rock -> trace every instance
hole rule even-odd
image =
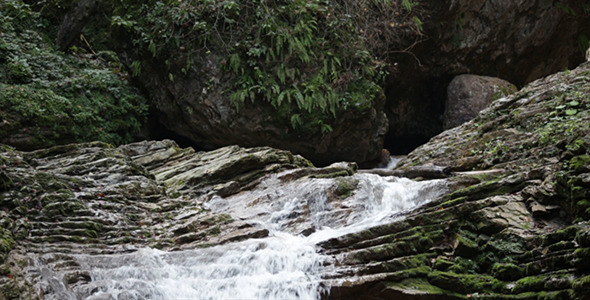
[[[530,228],[533,219],[531,214],[521,200],[500,197],[494,199],[494,201],[500,201],[506,204],[504,204],[492,207],[488,207],[475,212],[475,217],[482,221],[478,224],[478,228],[484,232],[495,233],[500,231],[506,227],[522,229]],[[505,203],[504,200],[508,200]]]
[[[65,16],[58,29],[56,44],[61,51],[65,51],[79,38],[83,28],[87,24],[91,17],[98,9],[102,1],[100,0],[82,0],[77,3],[74,9],[70,10]]]
[[[537,202],[532,202],[530,205],[530,210],[535,217],[542,217],[547,215],[548,213],[548,208],[547,210],[546,206],[542,205]]]
[[[111,299],[108,293],[96,294],[95,285],[100,286],[77,259],[76,255],[97,255],[122,254],[148,247],[167,250],[192,249],[267,237],[271,233],[259,223],[243,221],[221,212],[230,212],[237,216],[247,214],[249,208],[271,207],[275,210],[254,211],[260,217],[284,218],[283,226],[290,226],[293,233],[310,234],[330,219],[346,222],[353,211],[345,200],[355,193],[359,182],[353,175],[357,167],[354,163],[344,162],[336,163],[324,168],[315,168],[308,160],[287,151],[263,147],[246,149],[236,146],[230,146],[207,152],[197,152],[190,148],[183,149],[170,140],[158,141],[146,141],[114,147],[100,142],[64,145],[30,152],[21,152],[5,146],[0,149],[1,175],[11,180],[0,192],[0,225],[0,295],[10,297],[14,294],[29,295],[33,286],[42,286],[46,289],[38,292],[66,299],[71,288],[81,297],[91,296],[100,299]],[[292,196],[299,193],[305,202],[294,215],[281,216],[282,206],[293,200]],[[312,217],[315,202],[323,199],[336,210],[319,218]],[[223,197],[229,208],[215,213],[204,206],[205,201],[210,206]],[[7,280],[8,276],[23,276],[31,271],[35,274],[24,280]],[[45,266],[42,272],[36,264],[37,259]],[[242,206],[240,201],[256,204]],[[44,280],[55,275],[58,279]],[[414,243],[423,247],[424,241]]]
[[[590,64],[585,63],[573,70],[560,73],[533,82],[518,92],[493,102],[474,119],[438,135],[400,161],[396,170],[426,165],[450,166],[454,171],[449,176],[451,192],[411,213],[405,219],[357,233],[333,239],[321,245],[327,252],[338,256],[337,266],[349,272],[336,273],[333,278],[342,278],[352,274],[360,274],[358,283],[348,280],[346,288],[337,288],[340,297],[359,295],[379,297],[379,292],[391,287],[392,296],[409,297],[410,292],[418,298],[443,294],[474,298],[485,295],[497,299],[520,297],[535,299],[546,297],[569,299],[585,299],[587,293],[590,235],[588,192],[588,136],[590,120],[588,101],[579,97],[590,87]],[[423,244],[410,242],[416,234],[432,242]],[[416,281],[427,285],[414,284],[404,293],[406,284]]]
[[[560,70],[559,66],[570,66],[580,63],[582,58],[580,51],[569,46],[564,41],[573,39],[578,32],[578,26],[587,22],[582,16],[570,18],[572,12],[576,14],[583,11],[582,4],[574,1],[564,1],[561,8],[556,7],[551,3],[500,2],[490,3],[482,0],[474,1],[465,1],[461,0],[449,4],[429,3],[439,9],[440,19],[455,21],[436,28],[436,39],[430,42],[441,45],[441,57],[426,59],[449,61],[450,65],[440,64],[441,67],[452,68],[466,72],[471,69],[488,70],[487,74],[494,74],[519,85]],[[544,62],[542,58],[548,49],[557,59],[553,62]],[[562,24],[564,19],[570,19],[574,23]],[[539,35],[540,32],[545,32],[543,36]]]
[[[521,278],[523,274],[523,270],[520,266],[510,263],[496,263],[492,268],[492,274],[497,278],[503,280],[515,280]]]
[[[482,110],[486,107],[494,100],[515,92],[515,86],[504,80],[498,78],[466,74],[457,76],[452,80],[447,89],[447,99],[445,103],[445,110],[443,116],[443,130],[455,127],[472,119]]]
[[[200,65],[193,67],[190,76],[177,76],[174,82],[170,82],[168,72],[162,73],[158,71],[160,63],[145,61],[145,68],[137,80],[147,89],[154,100],[151,105],[158,113],[160,123],[173,132],[189,140],[203,149],[210,150],[230,145],[239,145],[245,147],[269,146],[286,150],[302,155],[318,165],[326,165],[338,161],[351,161],[362,163],[374,161],[380,158],[384,135],[387,130],[387,119],[383,111],[383,99],[377,99],[373,108],[363,113],[350,112],[340,115],[332,126],[333,131],[327,132],[297,133],[291,129],[280,120],[274,108],[267,102],[247,103],[238,110],[225,93],[231,86],[231,81],[220,67],[222,58],[212,54],[204,57]],[[212,83],[203,81],[202,78],[215,78]],[[206,94],[199,92],[204,89],[208,90]],[[169,88],[156,88],[164,86]]]
[[[589,121],[586,113],[577,113],[586,109],[584,105],[581,109],[571,110],[570,115],[566,115],[567,105],[562,108],[562,102],[568,103],[577,99],[574,90],[580,91],[589,85],[586,73],[590,68],[590,64],[586,63],[569,72],[559,73],[533,82],[516,93],[495,101],[475,119],[460,126],[444,132],[435,137],[428,143],[418,148],[397,164],[399,169],[408,166],[410,161],[415,165],[430,164],[448,166],[454,170],[487,169],[508,167],[513,170],[527,169],[531,163],[536,162],[545,169],[560,162],[559,158],[554,156],[562,150],[554,148],[560,144],[567,145],[578,140],[578,149],[585,149],[587,129],[574,129],[574,124],[585,124]],[[582,173],[586,172],[585,162],[588,155],[580,154],[573,160],[568,162],[573,170]],[[573,91],[562,93],[564,98],[548,96],[555,87],[565,85],[574,80],[579,82],[571,86]],[[556,120],[548,121],[548,114],[555,111],[565,118],[565,122]],[[572,129],[571,137],[564,134],[568,127]]]
[[[420,19],[423,23],[423,32],[426,37],[407,50],[392,54],[387,61],[396,65],[399,72],[390,77],[386,84],[387,103],[385,109],[389,119],[389,131],[386,137],[386,147],[394,153],[408,153],[442,131],[443,125],[440,118],[443,114],[447,86],[453,77],[460,74],[478,74],[502,78],[520,87],[532,81],[567,68],[572,69],[584,60],[583,55],[574,41],[581,35],[587,35],[582,28],[590,28],[590,21],[581,2],[574,0],[561,1],[559,7],[548,1],[512,1],[459,0],[450,2],[436,1],[421,1],[418,7],[426,12]],[[406,49],[412,42],[405,45],[394,45],[390,49]],[[556,59],[547,62],[548,55]]]
[[[430,165],[422,165],[420,166],[406,167],[402,169],[394,169],[396,170],[378,168],[374,169],[369,169],[359,170],[359,173],[365,173],[376,174],[382,176],[393,176],[411,178],[424,178],[431,179],[444,178],[450,176],[450,168],[446,167]]]

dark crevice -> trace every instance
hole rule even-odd
[[[392,155],[403,155],[407,154],[417,147],[429,141],[429,139],[442,132],[442,117],[446,100],[447,86],[455,75],[445,75],[445,76],[425,78],[418,83],[410,81],[406,83],[394,80],[385,88],[387,100],[386,111],[389,121],[389,132],[385,135],[384,148],[389,150]]]

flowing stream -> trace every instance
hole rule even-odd
[[[313,179],[305,178],[283,183],[278,175],[271,175],[253,190],[225,198],[213,197],[207,204],[211,210],[228,213],[235,218],[255,222],[268,229],[270,233],[268,237],[243,241],[201,249],[168,252],[146,248],[131,253],[114,255],[74,255],[82,270],[88,270],[91,281],[70,291],[50,272],[44,275],[48,283],[54,280],[53,290],[63,289],[55,295],[55,299],[115,299],[119,300],[142,299],[319,299],[324,294],[329,292],[322,284],[322,267],[331,262],[331,258],[320,253],[316,247],[317,243],[331,238],[358,231],[403,217],[402,213],[434,199],[445,190],[445,182],[440,180],[418,182],[394,177],[381,177],[370,174],[355,174],[344,182],[340,179]],[[354,185],[352,194],[339,197],[334,196],[337,186]]]

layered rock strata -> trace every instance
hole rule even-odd
[[[575,69],[559,73],[533,82],[515,94],[495,101],[474,120],[441,134],[413,152],[398,164],[400,169],[430,164],[452,168],[455,175],[451,180],[457,185],[454,191],[410,214],[406,219],[328,241],[322,244],[324,251],[338,258],[329,282],[333,287],[331,297],[337,299],[459,299],[472,298],[495,299],[589,299],[590,291],[589,253],[590,215],[590,101],[590,64],[586,63]]]

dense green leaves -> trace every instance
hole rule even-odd
[[[78,57],[63,54],[55,50],[48,39],[38,32],[39,27],[43,27],[43,20],[20,1],[4,1],[0,6],[0,85],[0,122],[11,125],[12,130],[25,130],[42,141],[40,145],[47,145],[59,141],[76,141],[99,140],[116,144],[131,141],[132,132],[139,130],[147,114],[147,108],[144,100],[123,78],[116,56],[108,52]],[[12,133],[1,131],[2,137]]]
[[[185,64],[191,64],[193,58],[187,54],[213,52],[223,57],[223,69],[235,77],[234,86],[226,93],[238,109],[247,102],[267,101],[276,109],[279,116],[294,128],[304,125],[323,131],[329,130],[328,124],[344,111],[351,110],[362,112],[373,106],[375,100],[382,96],[381,82],[388,73],[389,67],[383,62],[384,58],[376,53],[376,44],[383,48],[390,47],[377,36],[383,32],[394,32],[405,24],[414,32],[421,30],[422,22],[412,12],[417,5],[418,1],[384,0],[349,1],[305,0],[281,1],[277,0],[231,1],[197,0],[189,1],[170,1],[152,0],[137,2],[128,2],[118,5],[112,18],[112,25],[131,34],[139,57],[184,60],[178,56],[187,56]],[[133,71],[136,75],[142,67],[134,62]],[[183,72],[186,76],[188,68],[183,67]]]

